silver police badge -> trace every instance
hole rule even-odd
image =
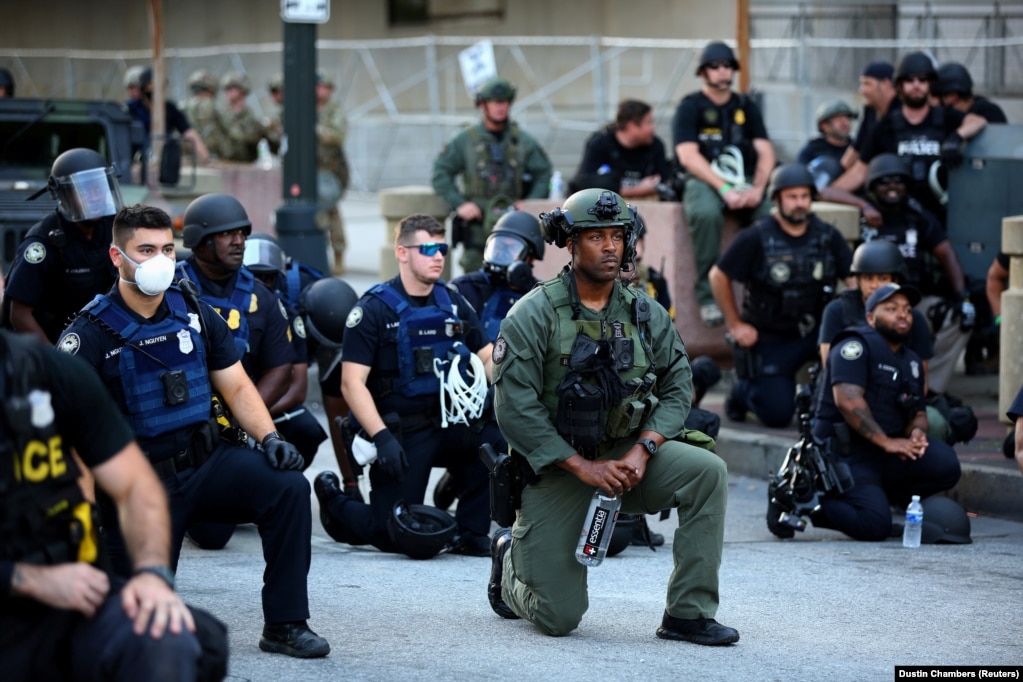
[[[506,341],[503,337],[499,337],[495,343],[492,355],[492,360],[494,364],[501,364],[505,358],[508,350]]]
[[[32,244],[28,245],[25,251],[25,260],[30,263],[36,264],[44,260],[46,256],[46,248],[41,242],[33,242]]]
[[[841,358],[852,361],[859,358],[863,352],[863,345],[858,339],[852,339],[843,343],[839,351]]]
[[[788,281],[791,276],[791,271],[789,267],[786,263],[779,262],[772,265],[769,272],[770,277],[773,281],[782,283]]]
[[[363,317],[363,309],[359,306],[355,306],[350,312],[346,320],[346,327],[353,328],[360,323]]]
[[[72,355],[76,354],[80,346],[80,337],[75,333],[71,333],[64,336],[58,343],[58,349],[64,352]]]

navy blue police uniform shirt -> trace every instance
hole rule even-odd
[[[91,240],[73,224],[54,212],[41,221],[43,234],[26,237],[19,246],[8,276],[5,296],[32,308],[38,313],[48,313],[53,320],[44,320],[42,327],[52,341],[56,341],[67,322],[97,294],[104,292],[117,280],[117,273],[108,254],[112,238],[113,217],[93,221],[94,231]],[[66,241],[63,247],[58,247],[47,234],[56,228],[62,229]]]
[[[344,361],[371,367],[368,385],[372,387],[379,378],[396,378],[398,374],[398,337],[399,315],[377,296],[366,294],[359,301],[347,319],[344,337]],[[462,321],[463,335],[460,340],[474,353],[491,343],[474,309],[462,295],[448,288],[448,293],[457,316]],[[396,393],[388,395],[388,403],[401,414],[419,412],[440,405],[436,395],[407,398]],[[410,297],[405,291],[398,276],[387,282],[414,306],[419,307],[434,303],[434,294],[424,297]],[[378,401],[380,396],[373,395]],[[445,286],[439,282],[436,286]]]
[[[62,337],[61,349],[79,357],[98,369],[101,379],[122,411],[127,412],[125,395],[120,375],[119,350],[124,344],[122,339],[99,322],[84,314],[78,316],[67,329]],[[208,370],[212,372],[229,367],[239,360],[233,338],[224,320],[207,304],[200,300],[198,312],[203,336],[206,344]],[[144,318],[128,308],[116,287],[107,294],[114,303],[140,324],[154,324],[161,321],[171,314],[166,300],[162,301],[155,315],[150,319]],[[190,303],[186,303],[190,312],[194,312]]]
[[[253,294],[256,298],[254,310],[251,304],[248,311],[243,311],[246,316],[249,330],[248,343],[248,350],[242,359],[243,366],[254,383],[268,370],[287,364],[293,364],[295,360],[295,352],[290,338],[288,315],[280,299],[257,278],[253,284]],[[233,276],[224,282],[217,282],[208,278],[202,274],[197,266],[193,264],[202,294],[230,300],[238,277]]]

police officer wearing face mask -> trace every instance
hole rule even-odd
[[[539,281],[532,275],[532,263],[544,257],[544,245],[538,220],[533,216],[523,211],[510,211],[499,219],[487,240],[484,252],[484,264],[482,269],[456,278],[450,282],[476,309],[491,341],[496,341],[501,323],[511,306]]]
[[[777,215],[762,218],[740,233],[710,271],[710,283],[732,339],[738,378],[725,404],[726,415],[732,420],[743,421],[750,410],[767,426],[781,428],[790,424],[795,408],[795,376],[801,366],[815,357],[817,333],[824,309],[834,293],[838,278],[847,278],[852,255],[840,232],[811,213],[811,203],[816,194],[813,177],[804,165],[788,164],[775,169],[771,179],[771,197],[778,208]],[[741,282],[746,286],[741,314],[736,301],[731,282]]]
[[[19,247],[8,277],[3,305],[9,326],[16,331],[30,333],[48,344],[55,342],[71,317],[96,295],[107,291],[117,278],[107,252],[110,246],[113,217],[122,206],[116,171],[101,154],[89,149],[78,148],[63,152],[53,163],[47,188],[57,203],[57,210],[32,227]]]
[[[267,564],[264,574],[263,609],[265,624],[259,645],[262,650],[301,658],[322,657],[330,651],[328,643],[309,629],[306,578],[310,563],[311,519],[308,482],[298,470],[303,462],[298,450],[280,436],[260,396],[246,374],[229,328],[213,309],[172,284],[175,249],[170,217],[160,209],[138,205],[122,209],[115,219],[110,257],[121,276],[115,287],[89,304],[62,335],[57,347],[91,363],[133,427],[142,448],[167,490],[172,522],[171,567],[176,568],[185,529],[195,522],[257,523]],[[214,392],[220,395],[245,432],[261,443],[262,452],[223,441],[210,407]],[[101,504],[106,541],[115,573],[130,574],[118,517],[108,505]]]

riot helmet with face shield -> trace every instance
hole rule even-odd
[[[117,178],[117,171],[102,155],[90,149],[76,148],[64,152],[54,161],[48,183],[48,189],[58,205],[58,211],[68,221],[79,222],[113,216],[124,206]]]
[[[523,211],[509,211],[498,220],[487,240],[484,252],[484,270],[494,279],[505,282],[513,289],[521,291],[528,290],[535,282],[531,263],[533,259],[542,260],[544,253],[544,244],[537,218]]]

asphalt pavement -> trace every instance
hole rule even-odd
[[[654,635],[664,609],[665,587],[672,568],[671,543],[678,518],[647,517],[654,531],[665,534],[668,544],[656,550],[634,546],[589,572],[590,608],[577,631],[564,638],[548,638],[526,622],[502,620],[490,610],[486,597],[490,560],[445,554],[424,562],[335,543],[322,531],[315,495],[310,495],[314,519],[309,587],[312,628],[331,642],[332,653],[325,659],[303,661],[259,651],[263,562],[258,534],[253,526],[241,526],[223,551],[202,551],[186,543],[178,573],[179,592],[191,603],[207,608],[229,624],[232,680],[468,680],[473,679],[592,680],[893,680],[896,665],[982,665],[1023,666],[1023,599],[1023,516],[979,514],[971,519],[973,544],[903,548],[897,539],[879,543],[856,543],[833,531],[810,529],[789,541],[776,540],[765,527],[766,473],[792,433],[762,433],[750,425],[724,424],[718,450],[731,468],[718,621],[738,629],[742,638],[734,646],[719,648],[659,640]],[[342,203],[349,235],[346,278],[360,293],[377,281],[375,270],[384,233],[373,195],[349,197]],[[338,471],[329,443],[324,443],[307,475],[310,481],[322,470]],[[721,388],[706,400],[712,408],[720,403]],[[326,424],[314,394],[309,405]],[[994,465],[1007,478],[1012,470]]]

